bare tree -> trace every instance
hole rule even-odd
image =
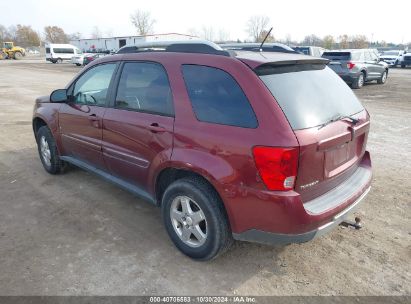
[[[91,38],[94,39],[102,38],[102,32],[99,28],[98,26],[94,26],[91,33]]]
[[[214,36],[215,36],[213,27],[209,26],[203,26],[201,30],[201,32],[200,37],[207,40],[212,41],[214,40]]]
[[[68,35],[69,40],[77,40],[82,38],[82,34],[79,32],[75,32]]]
[[[153,31],[155,20],[151,18],[151,14],[147,11],[137,10],[132,14],[130,16],[132,24],[136,27],[136,28],[139,35],[146,35],[152,33]]]
[[[316,46],[322,46],[323,44],[323,40],[317,36],[313,34],[305,36],[302,42],[303,45]]]
[[[16,43],[24,47],[33,46],[39,46],[40,44],[40,38],[37,32],[32,29],[31,26],[27,26],[18,24],[17,26],[16,35]]]
[[[334,45],[335,41],[334,42],[334,37],[331,35],[326,35],[323,39],[323,47],[326,49],[332,49]]]
[[[344,49],[350,48],[349,47],[349,36],[345,34],[343,35],[342,35],[338,37],[339,43],[339,48]]]
[[[364,35],[356,35],[351,37],[351,47],[356,49],[367,48],[368,46],[368,40],[366,36]]]
[[[230,36],[229,32],[224,29],[223,30],[222,28],[218,30],[218,39],[217,37],[218,42],[228,42],[226,41],[230,40]]]
[[[257,40],[257,42],[261,42],[265,40],[266,43],[274,42],[275,40],[274,36],[271,33],[267,36],[268,31],[267,30],[263,30],[260,35],[260,36]],[[266,35],[267,37],[266,39]]]
[[[46,26],[44,29],[45,40],[48,42],[55,43],[67,43],[68,41],[68,37],[65,33],[63,29],[57,26]]]
[[[261,39],[262,33],[265,30],[267,30],[268,25],[270,21],[269,17],[260,15],[256,16],[251,16],[247,23],[247,30],[248,34],[252,37],[255,42],[259,42],[259,39]]]

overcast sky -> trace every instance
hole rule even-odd
[[[271,19],[270,25],[274,27],[273,33],[276,38],[285,38],[288,33],[293,40],[302,40],[306,34],[314,34],[322,37],[328,34],[336,36],[343,34],[353,35],[358,34],[366,35],[371,41],[382,40],[396,43],[411,42],[411,0],[383,1],[373,0],[284,0],[280,1],[272,0],[237,1],[223,0],[148,0],[144,1],[130,0],[114,0],[110,1],[78,0],[63,1],[49,0],[23,0],[13,1],[1,0],[0,7],[0,24],[7,26],[18,24],[30,25],[42,33],[45,25],[56,25],[62,27],[67,33],[80,32],[84,38],[89,38],[94,26],[98,26],[104,35],[111,34],[118,36],[134,35],[136,33],[130,21],[130,13],[137,9],[150,11],[152,16],[156,21],[154,28],[155,34],[168,32],[189,33],[190,29],[195,28],[200,29],[204,26],[212,26],[215,30],[217,38],[220,28],[229,34],[230,39],[246,39],[249,35],[245,32],[247,19],[253,15],[266,15]]]

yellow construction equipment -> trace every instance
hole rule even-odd
[[[13,42],[5,42],[4,41],[3,46],[0,50],[0,59],[20,59],[24,56],[26,55],[25,50],[25,49],[21,47],[16,46],[15,47]]]

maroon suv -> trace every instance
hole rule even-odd
[[[168,44],[162,49],[136,47],[135,53],[108,56],[94,61],[79,73],[64,89],[55,91],[49,96],[38,98],[34,107],[33,128],[43,166],[51,174],[61,173],[68,163],[90,171],[128,190],[161,208],[165,227],[174,244],[185,254],[195,259],[205,260],[213,258],[228,248],[233,239],[271,244],[284,244],[311,240],[341,223],[349,212],[353,210],[369,191],[372,174],[370,157],[366,145],[370,125],[369,115],[347,85],[327,65],[327,60],[298,54],[224,51],[214,44],[204,42]]]

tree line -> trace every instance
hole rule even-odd
[[[381,41],[369,41],[365,35],[354,35],[350,36],[345,34],[337,37],[330,35],[320,37],[314,34],[305,36],[303,40],[299,41],[293,40],[289,34],[283,39],[275,39],[275,29],[267,36],[270,26],[270,19],[268,16],[258,15],[249,18],[245,25],[245,31],[248,35],[250,39],[242,40],[232,40],[228,31],[224,29],[216,29],[211,26],[203,26],[199,28],[189,28],[188,33],[211,41],[220,42],[261,42],[267,35],[266,42],[280,42],[292,46],[302,45],[319,46],[328,49],[360,48],[377,47],[403,47],[405,46]],[[42,32],[36,31],[29,25],[23,25],[19,24],[6,27],[0,24],[0,41],[1,45],[5,41],[12,41],[17,45],[24,47],[35,46],[39,46],[45,42],[56,43],[68,43],[69,41],[82,38],[82,34],[78,32],[68,34],[60,27],[53,25],[45,26]],[[135,28],[138,35],[153,34],[156,21],[148,11],[137,10],[130,15],[130,21]],[[90,38],[102,38],[104,35],[109,37],[113,35],[112,31],[110,30],[103,33],[98,26],[94,26],[91,32]],[[411,42],[407,44],[411,47]]]

